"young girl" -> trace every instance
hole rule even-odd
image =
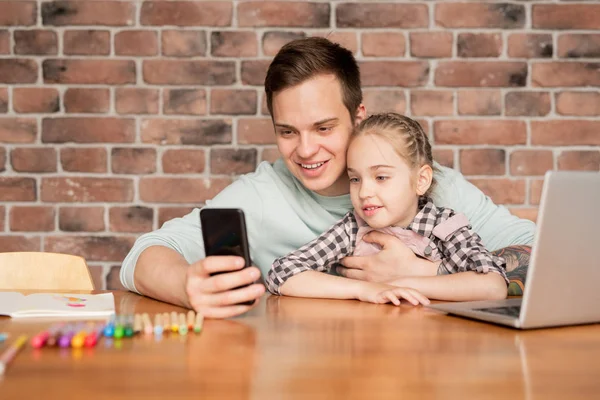
[[[367,302],[400,304],[401,297],[415,305],[429,303],[428,298],[455,301],[462,301],[506,298],[508,280],[504,260],[489,253],[465,216],[450,209],[435,206],[429,196],[434,185],[432,151],[426,135],[418,123],[407,117],[394,113],[371,115],[359,125],[351,140],[347,155],[347,169],[350,185],[350,196],[354,209],[319,237],[290,254],[275,260],[266,279],[267,287],[271,293],[293,296],[344,299],[356,299]],[[410,256],[402,259],[413,267],[423,258],[437,264],[437,276],[407,276],[385,283],[375,283],[326,274],[344,257],[352,255],[367,255],[380,251],[376,246],[363,240],[364,235],[374,230],[397,236],[410,250]]]

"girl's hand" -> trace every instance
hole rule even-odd
[[[416,290],[414,289],[403,287],[398,287],[381,283],[376,283],[364,282],[359,291],[357,298],[358,300],[378,304],[382,304],[391,302],[395,305],[400,305],[400,300],[404,299],[415,305],[421,304],[426,305],[430,303],[429,299]]]

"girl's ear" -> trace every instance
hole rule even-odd
[[[421,196],[425,194],[430,187],[432,182],[433,176],[433,171],[431,166],[427,165],[423,165],[418,171],[416,183],[416,191],[417,195]]]

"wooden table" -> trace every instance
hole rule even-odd
[[[236,319],[206,321],[201,335],[167,336],[158,341],[151,335],[122,340],[118,346],[107,347],[104,339],[95,349],[50,349],[36,350],[27,345],[10,365],[0,385],[0,399],[153,399],[208,398],[231,399],[285,399],[296,398],[349,399],[402,398],[437,399],[549,399],[600,398],[600,324],[524,332],[444,315],[434,311],[408,306],[373,305],[354,301],[316,300],[265,296],[254,311]],[[125,292],[114,292],[118,313],[180,311],[177,307]],[[37,322],[22,322],[0,317],[0,331],[8,331],[13,337],[20,333],[34,334],[48,325]]]

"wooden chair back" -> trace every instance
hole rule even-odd
[[[73,255],[55,253],[35,252],[9,252],[0,254],[0,289],[9,290],[94,290],[94,284],[85,260],[81,257]]]

